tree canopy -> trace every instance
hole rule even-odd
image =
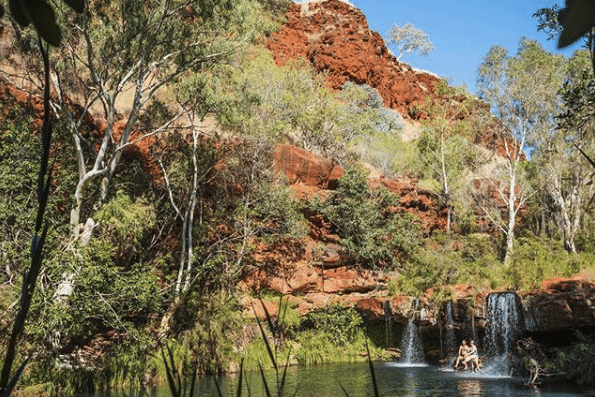
[[[415,52],[422,56],[427,56],[435,47],[429,38],[429,34],[420,29],[416,28],[410,21],[401,26],[395,23],[392,26],[387,33],[387,45],[397,49],[398,53],[397,58],[398,62],[404,54],[405,55]]]

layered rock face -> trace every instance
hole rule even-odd
[[[303,210],[309,226],[309,235],[294,248],[287,243],[282,247],[263,247],[254,257],[257,262],[272,265],[244,276],[243,287],[247,290],[269,290],[289,297],[297,312],[304,313],[333,302],[358,308],[362,312],[371,312],[374,319],[384,316],[382,307],[386,298],[388,281],[398,275],[346,266],[347,252],[340,244],[340,237],[332,233],[330,223],[320,214]],[[285,177],[297,196],[303,199],[311,198],[316,194],[324,198],[336,188],[343,170],[339,165],[305,150],[289,145],[279,145],[274,155],[276,169]],[[368,181],[372,190],[383,186],[399,196],[399,206],[393,211],[415,213],[420,225],[424,230],[445,229],[444,218],[440,212],[437,198],[431,191],[418,187],[415,179],[404,178],[398,181],[382,177]],[[403,310],[395,310],[395,315],[407,319],[406,308],[413,298],[403,297],[398,303]],[[246,307],[251,310],[252,303],[249,299],[244,302]]]
[[[381,36],[376,32],[369,29],[365,15],[358,9],[344,2],[337,0],[329,0],[302,4],[292,3],[285,16],[287,21],[280,31],[272,35],[265,45],[273,52],[277,64],[282,65],[292,58],[302,57],[310,61],[317,70],[327,74],[326,82],[332,89],[338,89],[347,81],[371,86],[377,89],[383,99],[385,106],[397,110],[406,117],[414,104],[424,102],[427,95],[433,94],[434,84],[440,80],[435,76],[428,73],[417,72],[407,64],[397,62],[395,57],[389,52]]]
[[[529,332],[557,331],[561,330],[578,329],[586,327],[595,327],[595,282],[578,278],[566,279],[550,279],[543,282],[540,293],[521,294],[524,319],[524,329]]]
[[[402,330],[411,318],[422,328],[426,338],[431,342],[426,345],[430,351],[425,351],[429,356],[440,357],[437,351],[431,351],[439,346],[443,351],[441,357],[448,357],[448,334],[457,345],[462,339],[474,339],[478,345],[482,355],[510,353],[515,354],[516,341],[521,338],[530,337],[551,347],[567,346],[576,339],[575,331],[591,332],[595,331],[595,282],[579,278],[567,279],[547,279],[541,287],[531,292],[491,291],[477,293],[469,286],[460,285],[451,287],[452,299],[438,304],[433,302],[427,296],[417,299],[410,297],[373,297],[359,301],[356,307],[371,321],[388,322],[395,324],[393,329]],[[399,340],[400,335],[391,339]],[[451,346],[451,350],[457,346]]]

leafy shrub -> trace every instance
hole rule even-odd
[[[595,259],[594,255],[589,253],[569,254],[564,248],[562,243],[558,240],[554,240],[543,238],[518,238],[516,246],[509,266],[505,274],[506,280],[509,284],[515,288],[529,290],[539,285],[543,279],[551,277],[568,277],[577,273],[586,268],[591,266]]]
[[[363,321],[360,315],[352,308],[347,308],[337,305],[332,305],[310,312],[304,317],[299,326],[302,330],[307,329],[323,331],[327,334],[329,338],[326,342],[330,342],[336,346],[345,346],[353,342],[362,328]]]
[[[193,291],[184,297],[173,316],[175,322],[172,330],[177,337],[178,342],[181,346],[179,350],[193,362],[195,370],[202,374],[209,373],[220,373],[228,370],[233,359],[238,357],[237,351],[242,335],[243,318],[236,298],[223,293],[214,294],[208,297]]]
[[[137,245],[144,236],[146,232],[154,226],[155,222],[155,212],[153,208],[144,198],[140,197],[134,202],[127,194],[122,191],[118,191],[115,196],[100,209],[95,215],[96,220],[102,224],[104,230],[110,237],[114,243],[120,243],[129,240]]]
[[[404,294],[418,296],[430,287],[464,283],[479,287],[493,288],[503,283],[502,266],[498,260],[494,243],[489,236],[477,234],[456,238],[451,234],[438,234],[425,241],[425,246],[418,251],[404,266],[399,276],[395,281],[395,289]]]
[[[33,109],[27,105],[19,103],[8,92],[0,103],[0,118],[2,122],[2,129],[0,133],[0,236],[0,260],[5,265],[1,268],[3,281],[15,282],[24,266],[29,263],[29,234],[34,224],[37,205],[36,195],[40,158],[41,138],[34,120],[38,117]],[[45,218],[50,226],[46,250],[52,251],[58,242],[55,237],[60,234],[62,225],[66,222],[71,188],[75,177],[68,171],[75,157],[71,148],[63,143],[69,139],[67,130],[62,123],[56,122],[52,132],[57,143],[54,145],[55,161],[59,166],[54,167],[52,191],[47,208]]]
[[[326,198],[324,202],[315,200],[310,201],[310,205],[327,217],[331,222],[341,238],[341,242],[349,251],[352,260],[373,268],[391,268],[399,264],[401,260],[413,254],[417,247],[419,231],[411,216],[394,213],[390,208],[398,205],[398,197],[382,187],[371,191],[366,176],[366,172],[360,167],[354,166],[346,170],[339,181],[339,185],[333,196]]]
[[[557,372],[562,373],[567,379],[575,382],[580,385],[591,387],[595,386],[595,341],[592,336],[588,336],[584,335],[577,330],[575,333],[579,341],[572,344],[571,348],[565,351],[559,350],[555,361],[554,362],[554,367]]]
[[[241,54],[234,67],[220,67],[205,84],[206,101],[211,109],[216,107],[218,120],[224,128],[246,135],[266,136],[274,142],[288,142],[305,149],[317,152],[341,162],[349,158],[352,145],[358,138],[370,135],[379,128],[393,124],[392,113],[367,105],[375,100],[372,90],[353,86],[336,93],[325,87],[323,76],[315,71],[310,62],[304,59],[291,59],[282,67],[276,66],[270,53],[264,49],[255,47]]]
[[[386,352],[376,347],[364,332],[364,323],[360,314],[352,308],[346,308],[339,305],[330,305],[308,313],[302,320],[294,334],[294,338],[297,343],[295,349],[294,355],[298,362],[305,365],[339,362],[357,362],[366,360],[363,354],[366,350],[366,344],[370,345],[370,352],[373,359],[386,358]]]

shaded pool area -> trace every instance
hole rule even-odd
[[[583,389],[569,385],[561,384],[542,385],[538,388],[524,386],[521,378],[485,371],[477,373],[464,373],[429,365],[417,364],[409,366],[394,362],[374,364],[380,395],[385,397],[402,396],[489,396],[497,397],[510,396],[558,397],[595,396],[595,390]],[[368,363],[357,363],[301,367],[297,366],[289,369],[284,395],[291,396],[297,391],[295,395],[301,397],[312,396],[345,397],[340,385],[353,397],[374,396]],[[214,377],[207,377],[200,380],[195,396],[217,396]],[[246,376],[252,396],[266,396],[260,374],[252,373]],[[238,380],[237,376],[216,377],[222,388],[223,394],[227,396],[235,396],[235,390]],[[273,390],[275,386],[275,372],[268,372],[267,377],[272,394],[277,395]],[[170,397],[167,388],[161,388],[152,395],[156,397]],[[245,384],[242,396],[248,396],[248,391]]]

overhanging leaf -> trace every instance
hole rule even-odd
[[[32,21],[35,28],[40,35],[45,41],[54,46],[59,46],[61,39],[61,33],[56,21],[52,7],[47,3],[41,0],[31,0],[22,3],[29,18]]]
[[[76,11],[78,12],[82,12],[84,10],[85,6],[85,0],[65,0],[63,1]]]
[[[595,2],[591,0],[574,0],[570,1],[566,0],[566,7],[560,10],[559,19],[563,27],[563,28],[558,41],[558,48],[561,49],[569,46],[573,44],[590,31],[595,25]]]
[[[25,27],[29,25],[30,20],[25,11],[23,7],[23,4],[21,0],[9,0],[9,9],[12,16],[17,22],[21,27]]]

